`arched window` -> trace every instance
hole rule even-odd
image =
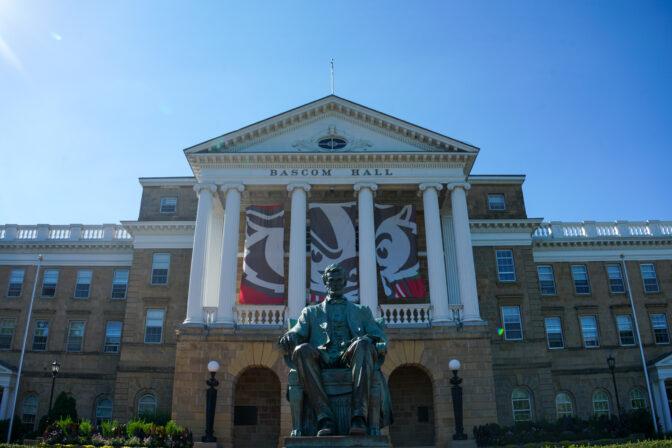
[[[573,403],[568,393],[561,392],[556,395],[555,402],[557,418],[559,419],[563,417],[569,417],[573,416]]]
[[[97,425],[100,425],[104,421],[108,421],[112,419],[112,400],[108,398],[103,397],[98,399],[96,403],[95,416]]]
[[[630,391],[629,397],[631,409],[636,410],[640,410],[647,409],[647,403],[645,395],[642,389],[635,388]]]
[[[23,423],[33,429],[35,424],[38,406],[38,399],[36,395],[29,395],[24,398],[22,406],[22,416],[21,418]]]
[[[138,401],[138,416],[142,417],[143,416],[153,416],[156,414],[157,406],[157,402],[155,396],[152,394],[144,394]]]
[[[610,411],[609,396],[606,391],[599,389],[593,393],[592,401],[593,407],[593,414],[596,416],[610,416]]]
[[[513,418],[514,422],[530,421],[532,417],[530,392],[525,389],[520,388],[513,390],[511,395],[512,403]]]

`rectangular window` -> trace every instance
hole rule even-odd
[[[588,316],[581,316],[580,319],[581,330],[584,343],[584,347],[589,348],[599,347],[599,341],[597,323],[597,318],[593,314]]]
[[[10,273],[7,294],[8,297],[18,297],[21,295],[25,274],[25,269],[13,269]]]
[[[502,312],[502,318],[504,330],[504,336],[505,340],[523,340],[521,317],[520,314],[520,306],[504,306],[501,308]]]
[[[66,348],[66,352],[81,352],[83,344],[85,328],[85,321],[71,321],[69,327]]]
[[[545,319],[545,325],[548,347],[550,349],[559,349],[564,348],[564,342],[561,323],[561,319],[558,317],[549,317]]]
[[[12,341],[16,324],[16,319],[12,318],[6,318],[4,319],[0,319],[0,350],[10,350],[12,345]]]
[[[552,266],[548,265],[541,265],[537,266],[538,278],[541,295],[556,295],[556,288],[554,278],[554,274]]]
[[[635,336],[633,323],[631,315],[627,314],[628,315],[617,315],[616,317],[617,329],[619,337],[619,341],[620,345],[625,346],[631,346],[635,345]]]
[[[170,254],[162,253],[157,253],[153,255],[151,282],[152,284],[157,285],[167,284],[168,280],[168,276],[170,263]]]
[[[129,269],[120,269],[114,271],[112,284],[112,288],[111,299],[125,299],[126,297],[129,275]]]
[[[502,211],[506,210],[505,196],[502,194],[488,194],[488,209],[491,211]]]
[[[625,287],[622,273],[621,266],[617,264],[611,264],[607,266],[607,273],[608,277],[609,289],[611,293],[625,293]]]
[[[76,298],[88,298],[90,293],[90,289],[92,277],[92,270],[78,270],[77,275],[76,284],[74,296]]]
[[[32,347],[32,351],[45,351],[47,348],[48,337],[49,331],[49,322],[45,320],[37,320],[35,326]]]
[[[177,197],[165,197],[161,198],[160,205],[160,213],[172,214],[176,212],[177,202]]]
[[[667,322],[665,314],[651,314],[650,317],[652,330],[654,335],[655,343],[658,344],[669,344],[670,340]]]
[[[107,323],[105,336],[104,351],[106,353],[119,353],[120,345],[121,341],[122,327],[122,322],[118,321],[108,321]]]
[[[660,292],[656,274],[655,267],[653,264],[641,264],[640,269],[645,293],[656,293]]]
[[[515,269],[513,254],[512,250],[496,250],[496,256],[498,279],[501,282],[513,282],[516,280]]]
[[[571,265],[571,271],[573,280],[576,294],[590,294],[591,290],[589,280],[587,269],[586,265]]]
[[[54,269],[48,269],[44,271],[42,288],[41,295],[43,297],[55,297],[56,288],[58,281],[59,271]]]
[[[162,342],[162,337],[165,311],[162,309],[147,309],[146,322],[144,342],[149,344]]]

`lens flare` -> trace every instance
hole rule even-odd
[[[500,328],[497,329],[497,333],[500,337],[501,336],[504,334],[504,329],[500,327]]]

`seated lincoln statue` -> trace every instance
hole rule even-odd
[[[386,350],[387,339],[382,327],[374,318],[368,307],[352,303],[342,295],[347,281],[344,270],[339,265],[330,265],[325,270],[322,277],[327,290],[326,299],[321,303],[304,308],[296,324],[280,338],[279,344],[289,356],[298,376],[298,380],[310,407],[314,410],[318,436],[337,435],[335,411],[330,404],[328,390],[323,383],[324,376],[331,369],[348,369],[352,373],[345,376],[349,386],[351,380],[349,435],[367,435],[370,403],[376,403],[383,417],[379,426],[383,426],[390,421],[389,393],[383,376],[379,369]],[[384,398],[372,397],[373,383],[377,394]]]

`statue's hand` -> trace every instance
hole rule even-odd
[[[286,332],[278,341],[278,345],[283,348],[286,353],[290,353],[298,343],[298,338],[295,332]]]

